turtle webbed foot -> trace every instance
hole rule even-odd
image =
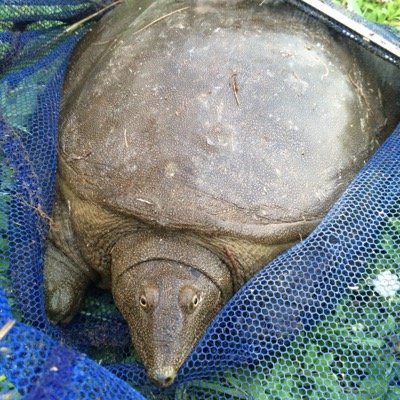
[[[44,273],[45,305],[47,315],[50,321],[55,324],[65,324],[69,323],[79,310],[83,300],[89,283],[89,279],[85,273],[81,270],[67,257],[49,241],[45,256]]]

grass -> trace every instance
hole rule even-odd
[[[17,399],[21,398],[21,397],[20,393],[16,390],[15,386],[9,381],[6,375],[2,374],[1,376],[0,374],[0,400],[10,400]]]
[[[311,400],[323,399],[338,400],[349,399],[353,400],[372,399],[399,400],[400,390],[397,384],[400,378],[400,366],[396,357],[400,324],[396,316],[399,311],[400,297],[389,300],[380,299],[366,287],[360,291],[352,293],[341,301],[333,314],[320,323],[309,332],[305,332],[299,335],[275,362],[272,368],[261,364],[254,372],[245,369],[227,370],[214,381],[200,381],[190,383],[192,390],[201,389],[210,394],[210,398],[222,398],[227,394],[231,399],[244,400],[290,400],[294,399]],[[359,295],[368,304],[367,308],[359,306]]]
[[[320,399],[339,400],[398,400],[400,396],[400,291],[399,287],[400,269],[400,217],[388,218],[388,224],[380,241],[380,247],[374,260],[368,267],[363,281],[356,287],[352,287],[336,306],[334,312],[314,326],[311,330],[300,333],[289,346],[283,349],[269,360],[265,360],[251,370],[244,368],[227,370],[210,379],[195,381],[179,386],[175,394],[175,400],[190,400],[199,393],[207,395],[209,399],[254,400],[316,400]],[[391,290],[386,293],[377,287],[376,277],[389,274],[394,280],[390,283],[384,282],[383,286]]]
[[[343,6],[352,12],[361,16],[370,21],[391,26],[400,30],[400,0],[333,0],[338,4]]]

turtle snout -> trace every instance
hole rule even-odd
[[[176,370],[172,367],[168,366],[166,367],[160,368],[150,372],[149,374],[149,378],[157,385],[161,387],[165,387],[169,386],[174,382],[176,375]]]

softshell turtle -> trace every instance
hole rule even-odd
[[[58,182],[52,229],[45,260],[45,290],[47,314],[54,323],[67,323],[77,313],[88,285],[92,283],[111,290],[117,306],[128,323],[134,344],[152,380],[163,386],[171,385],[179,368],[218,311],[241,286],[272,258],[311,232],[372,152],[384,118],[377,86],[357,59],[355,51],[321,25],[303,18],[284,5],[265,6],[259,1],[167,1],[155,1],[139,16],[135,7],[107,16],[86,38],[74,54],[66,81],[60,125]]]

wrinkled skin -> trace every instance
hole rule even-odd
[[[268,261],[312,231],[384,136],[383,126],[389,131],[394,122],[386,118],[378,84],[356,59],[357,53],[316,23],[306,23],[285,6],[267,7],[255,2],[197,0],[178,4],[189,7],[153,24],[147,24],[178,8],[174,1],[156,2],[139,16],[136,6],[107,17],[87,36],[74,55],[66,81],[60,127],[59,170],[53,224],[45,262],[45,289],[47,314],[54,323],[68,323],[79,310],[88,285],[93,284],[111,290],[117,306],[129,325],[133,342],[152,380],[159,385],[168,386],[173,382],[179,368],[214,317],[233,294]]]

